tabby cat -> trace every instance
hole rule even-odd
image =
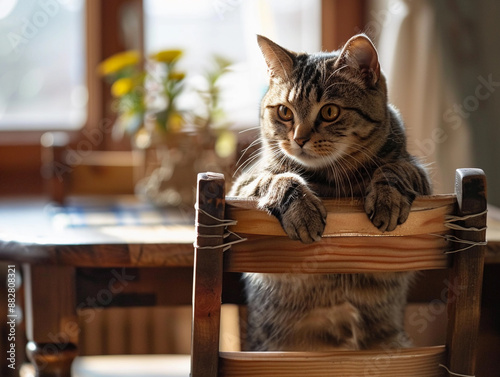
[[[397,111],[388,103],[386,81],[380,69],[377,52],[370,40],[363,34],[351,38],[340,51],[311,54],[292,52],[259,35],[258,42],[268,67],[270,84],[261,104],[261,131],[262,153],[258,161],[235,181],[230,195],[258,198],[258,206],[276,217],[289,237],[307,243],[318,241],[324,231],[326,211],[319,197],[363,197],[365,212],[373,224],[382,231],[391,231],[407,219],[411,205],[416,196],[430,194],[430,185],[426,172],[416,159],[407,152],[404,125]],[[342,348],[349,349],[362,349],[382,347],[404,347],[410,344],[403,328],[403,315],[408,287],[414,275],[402,272],[396,273],[305,275],[271,274],[249,274],[245,276],[249,316],[247,349],[256,351],[273,350],[291,350],[314,351]]]

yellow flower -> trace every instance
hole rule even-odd
[[[184,79],[185,77],[185,73],[181,72],[172,72],[168,75],[168,79],[176,81],[180,81]]]
[[[150,58],[158,62],[168,63],[172,63],[178,59],[182,56],[183,52],[182,50],[163,50],[151,55]]]
[[[174,132],[178,132],[182,129],[184,124],[184,120],[182,116],[179,113],[175,112],[170,117],[168,127],[170,131]]]
[[[98,71],[102,76],[106,76],[110,74],[118,72],[124,68],[129,66],[138,64],[140,60],[140,55],[138,51],[127,51],[113,55],[102,62],[98,67]]]
[[[124,95],[128,94],[133,88],[134,84],[133,85],[133,80],[129,78],[121,78],[114,82],[111,87],[111,92],[114,97],[121,97]]]
[[[226,158],[230,156],[235,152],[237,144],[237,139],[233,132],[229,131],[223,131],[217,138],[215,146],[215,150],[217,155],[222,158]]]

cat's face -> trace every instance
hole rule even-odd
[[[270,80],[270,87],[262,102],[262,134],[271,152],[280,152],[303,166],[311,168],[320,168],[344,161],[347,156],[356,156],[361,160],[369,158],[371,146],[378,145],[387,129],[386,124],[386,94],[385,81],[381,76],[376,50],[365,36],[352,37],[341,52],[310,54],[297,54],[284,49],[263,37],[259,37],[259,43],[269,68]]]

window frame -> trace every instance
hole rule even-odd
[[[96,73],[96,66],[106,57],[123,50],[123,46],[117,35],[116,31],[120,21],[118,16],[120,7],[126,3],[130,4],[131,0],[85,0],[85,61],[86,66],[85,79],[88,91],[87,120],[80,130],[57,131],[66,133],[71,145],[77,145],[80,141],[93,136],[92,142],[93,150],[103,150],[120,149],[124,147],[112,142],[110,132],[102,132],[103,124],[108,124],[114,120],[112,113],[109,111],[111,98],[104,82]],[[39,195],[44,194],[44,183],[40,173],[42,164],[40,139],[42,135],[50,130],[44,130],[0,131],[0,195]],[[142,0],[132,0],[142,8]],[[125,143],[125,149],[130,147]]]

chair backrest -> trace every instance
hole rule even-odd
[[[381,233],[369,222],[360,202],[349,200],[324,200],[328,211],[327,224],[322,240],[309,246],[287,238],[278,221],[257,208],[255,201],[224,197],[224,176],[213,173],[199,174],[198,181],[194,283],[193,290],[192,352],[191,376],[376,376],[437,376],[450,375],[473,376],[479,323],[481,291],[485,244],[486,210],[486,185],[484,173],[478,169],[458,169],[455,194],[424,197],[416,199],[406,223],[389,233]],[[219,339],[221,296],[224,271],[244,272],[295,273],[344,273],[423,270],[449,268],[447,300],[448,323],[446,344],[441,346],[388,350],[317,352],[219,352]]]

